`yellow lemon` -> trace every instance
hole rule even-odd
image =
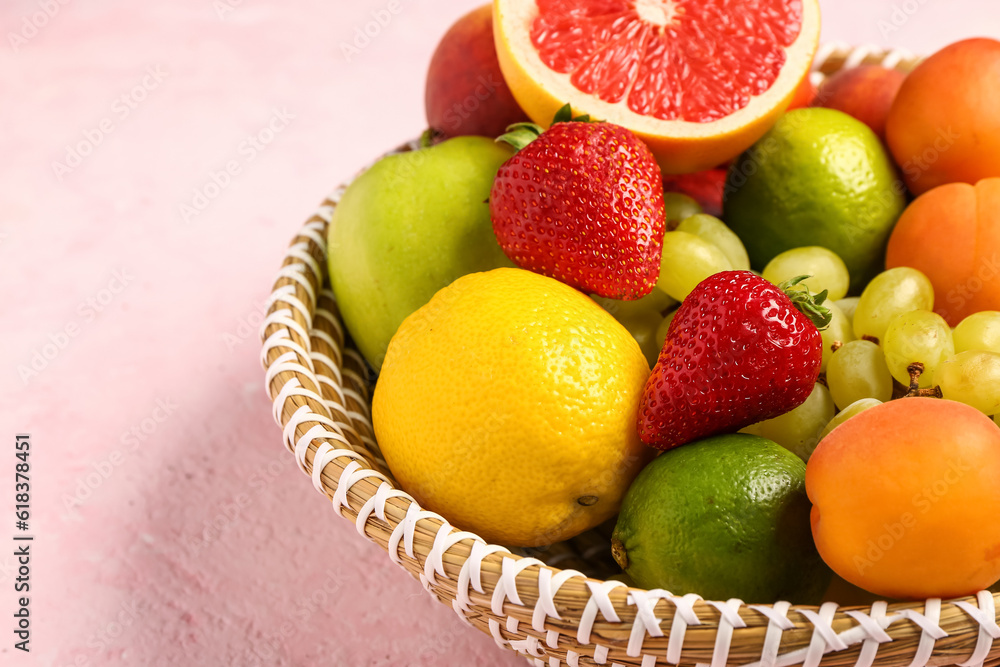
[[[650,371],[643,353],[628,331],[589,297],[553,279],[519,269],[506,268],[464,276],[442,290],[404,321],[389,345],[373,398],[373,420],[378,443],[399,485],[426,508],[439,513],[460,528],[475,532],[488,541],[514,546],[537,546],[565,540],[614,516],[629,485],[651,454],[638,440],[636,418],[643,388]]]

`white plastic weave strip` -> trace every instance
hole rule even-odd
[[[988,591],[980,591],[977,596],[978,609],[964,601],[959,601],[954,604],[964,611],[980,625],[980,629],[977,644],[972,655],[968,660],[958,663],[958,667],[981,667],[990,651],[994,640],[1000,639],[1000,627],[997,623],[997,616],[994,601],[993,594]]]

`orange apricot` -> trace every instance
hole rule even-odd
[[[935,289],[935,310],[953,327],[968,315],[985,310],[1000,310],[1000,177],[981,180],[974,186],[963,183],[955,183],[938,187],[920,196],[907,207],[892,232],[888,244],[886,258],[886,268],[906,266],[918,269],[928,277]]]
[[[891,401],[858,414],[831,431],[820,443],[807,464],[806,489],[812,504],[812,532],[818,551],[828,565],[845,580],[872,593],[896,599],[949,598],[972,594],[1000,581],[1000,431],[992,420],[970,406],[942,399],[914,397]]]
[[[987,38],[976,38],[953,43],[929,57],[908,75],[895,98],[886,121],[886,140],[910,190],[918,195],[944,184],[957,182],[974,183],[986,177],[1000,177],[1000,41]]]

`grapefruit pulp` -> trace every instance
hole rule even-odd
[[[759,139],[787,107],[810,68],[819,37],[819,0],[749,0],[737,3],[720,0],[494,0],[494,33],[501,70],[519,104],[537,124],[548,125],[559,108],[569,102],[574,111],[630,128],[648,144],[666,174],[688,173],[712,168],[733,158]]]

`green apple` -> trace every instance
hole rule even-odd
[[[500,248],[492,228],[488,200],[497,170],[513,153],[511,148],[484,137],[458,137],[425,149],[384,157],[348,187],[337,207],[328,231],[328,264],[331,283],[344,322],[359,350],[376,371],[380,369],[389,341],[405,318],[428,302],[437,291],[465,274],[513,265]]]

